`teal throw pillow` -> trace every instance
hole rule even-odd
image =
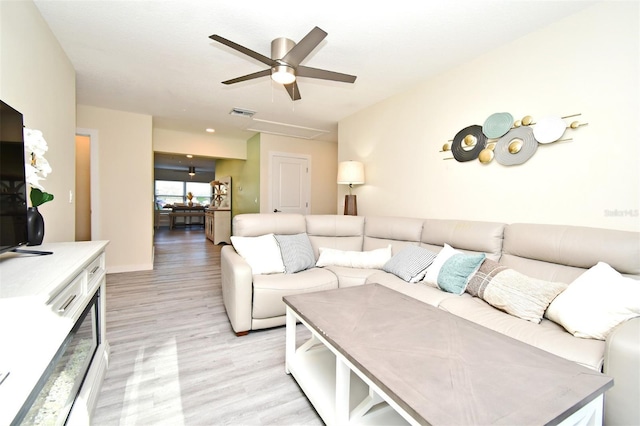
[[[470,255],[466,254],[455,254],[444,263],[438,275],[437,282],[439,288],[447,292],[460,295],[464,292],[469,281],[481,266],[486,257],[485,254]]]

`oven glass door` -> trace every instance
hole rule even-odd
[[[99,289],[61,346],[21,411],[20,419],[17,423],[27,425],[64,425],[85,377],[100,341],[98,320],[99,298]]]

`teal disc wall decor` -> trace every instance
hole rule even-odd
[[[499,113],[495,113],[489,116],[485,121],[482,128],[483,133],[485,134],[487,138],[499,138],[503,136],[512,128],[514,121],[513,117],[510,113],[504,112]]]

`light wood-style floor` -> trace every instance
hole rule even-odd
[[[107,333],[111,348],[110,365],[97,404],[93,419],[93,425],[207,425],[230,424],[257,425],[321,425],[321,420],[292,377],[284,373],[285,329],[281,327],[263,331],[251,332],[248,336],[236,337],[229,324],[222,301],[220,269],[220,249],[205,238],[203,228],[162,230],[156,231],[154,271],[107,274]]]

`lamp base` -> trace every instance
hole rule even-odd
[[[356,195],[345,195],[344,211],[344,215],[352,215],[357,216],[357,206]]]

